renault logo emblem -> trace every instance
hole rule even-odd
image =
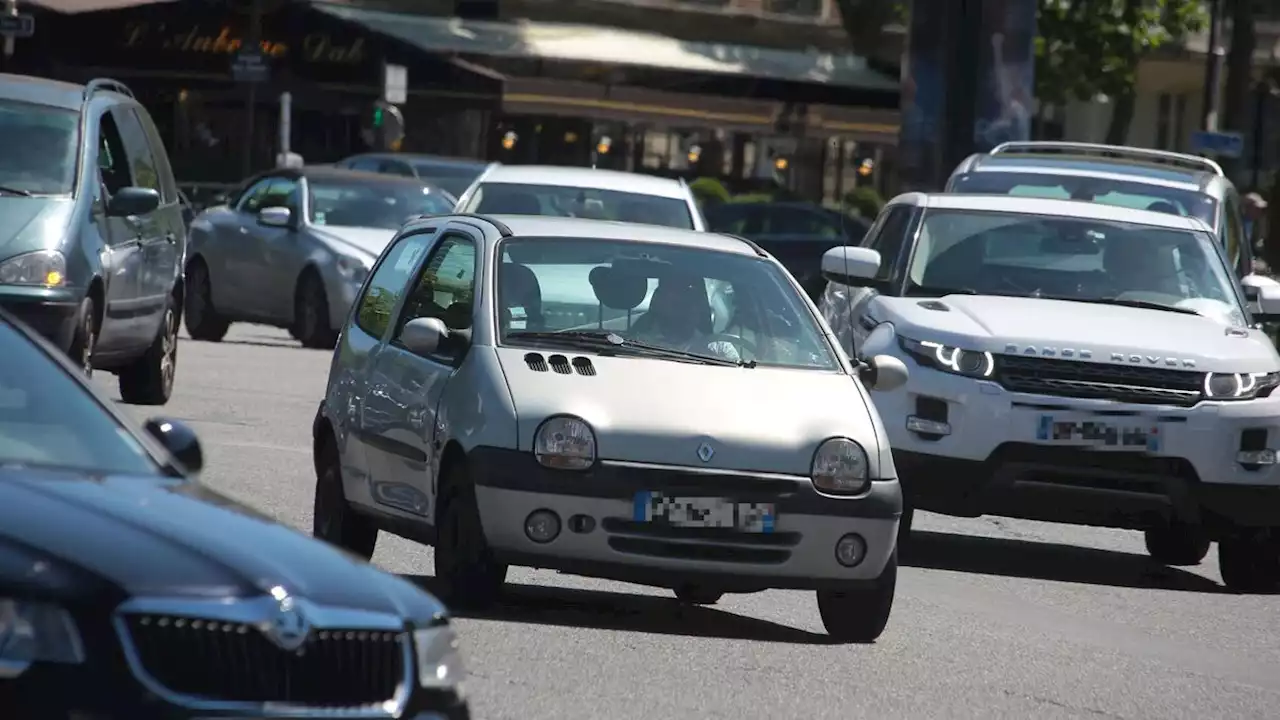
[[[698,458],[705,463],[711,461],[715,454],[714,448],[708,442],[703,442],[698,447],[696,451]]]
[[[265,633],[269,639],[283,650],[292,651],[299,649],[307,641],[311,628],[309,622],[291,597],[286,597],[279,601],[275,614],[267,623],[265,627]]]

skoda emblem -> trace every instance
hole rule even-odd
[[[697,447],[696,454],[700,460],[705,463],[711,461],[715,454],[714,448],[708,442],[703,442]]]
[[[266,628],[266,634],[271,641],[284,650],[289,651],[297,650],[307,641],[311,625],[292,598],[286,597],[280,600],[275,614],[268,622]]]

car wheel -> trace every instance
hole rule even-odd
[[[1219,564],[1224,585],[1230,590],[1237,593],[1270,593],[1280,590],[1280,538],[1274,535],[1255,535],[1248,537],[1240,537],[1219,541]]]
[[[301,279],[295,300],[295,317],[293,335],[301,342],[304,347],[318,349],[334,349],[338,334],[330,327],[328,302],[323,285],[315,271],[307,271]]]
[[[706,587],[693,585],[686,585],[675,589],[676,598],[682,603],[694,605],[714,605],[722,598],[724,593]]]
[[[497,600],[505,581],[507,566],[496,561],[484,535],[473,487],[464,463],[452,463],[447,472],[437,510],[437,535],[434,552],[435,577],[442,586],[442,592],[452,603],[462,606],[483,607]]]
[[[343,487],[339,454],[330,441],[322,446],[317,463],[317,476],[313,509],[313,536],[330,544],[341,548],[366,560],[370,560],[374,553],[379,530],[365,517],[353,511],[346,499]]]
[[[119,391],[124,402],[136,405],[163,405],[170,399],[176,376],[179,319],[172,298],[166,306],[159,333],[143,355],[119,372]]]
[[[863,587],[841,591],[821,590],[817,591],[817,602],[821,618],[828,633],[834,640],[844,643],[872,643],[883,633],[890,615],[896,589],[897,557],[896,551],[890,557],[880,576]]]
[[[213,303],[211,281],[207,268],[202,261],[195,261],[188,271],[186,281],[186,296],[184,300],[184,318],[188,332],[193,339],[212,342],[222,341],[228,331],[230,322],[218,314]]]
[[[1208,554],[1211,542],[1205,533],[1199,528],[1181,523],[1175,523],[1168,526],[1145,530],[1144,534],[1146,547],[1150,556],[1159,563],[1172,566],[1191,566],[1199,564]]]
[[[93,373],[93,355],[97,340],[96,306],[93,297],[87,297],[81,302],[77,317],[76,329],[73,335],[68,351],[69,358],[90,378]]]
[[[914,516],[914,509],[906,504],[904,500],[904,504],[898,527],[897,538],[897,546],[900,550],[906,548],[909,544]]]

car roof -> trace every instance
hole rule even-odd
[[[381,183],[397,183],[419,187],[425,184],[422,180],[414,177],[340,168],[329,165],[315,165],[293,170],[298,174],[309,179],[362,180]],[[273,174],[290,174],[290,169],[280,169]]]
[[[749,241],[729,235],[662,226],[580,218],[522,215],[495,215],[480,216],[487,218],[509,229],[512,237],[557,239],[562,238],[616,240],[680,246],[746,255],[758,255],[756,246]],[[423,217],[413,224],[453,219],[459,216]]]
[[[345,158],[347,160],[362,158],[389,159],[403,160],[412,163],[426,163],[443,166],[473,168],[481,170],[489,164],[485,161],[473,159],[424,154],[420,154],[389,152],[376,152],[372,153],[363,153]]]
[[[15,100],[79,111],[84,101],[85,85],[24,75],[8,74],[0,74],[0,98]]]
[[[1136,209],[1083,201],[985,194],[929,193],[908,193],[894,198],[889,204],[908,204],[934,209],[976,210],[983,211],[1084,218],[1105,221],[1126,222],[1177,230],[1209,231],[1203,222],[1196,218],[1140,209]]]
[[[676,199],[685,199],[687,194],[686,186],[678,180],[635,173],[593,168],[527,165],[516,166],[496,165],[483,178],[482,183],[504,183],[530,185],[545,185],[627,192]]]
[[[989,155],[981,156],[968,172],[1034,172],[1119,179],[1199,190],[1217,176],[1207,171],[1184,169],[1169,165],[1130,159],[1113,158],[1073,157],[1067,155],[1047,154]]]

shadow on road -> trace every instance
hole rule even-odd
[[[1144,555],[1049,543],[920,531],[912,531],[909,546],[900,550],[902,565],[919,568],[950,570],[970,573],[1120,587],[1208,593],[1223,593],[1222,587],[1211,580],[1187,571],[1158,564]]]
[[[508,583],[499,603],[483,611],[449,608],[456,617],[542,625],[629,631],[643,633],[803,644],[832,644],[832,640],[827,636],[706,607],[684,605],[671,598],[623,593]],[[434,578],[429,576],[405,576],[433,594],[442,595]]]

